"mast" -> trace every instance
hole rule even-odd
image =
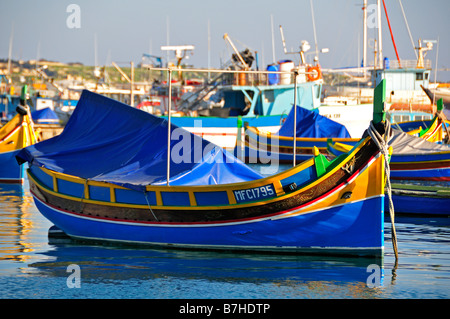
[[[275,53],[275,48],[274,37],[273,20],[273,15],[271,14],[270,16],[271,20],[271,24],[272,40],[272,50],[273,62],[276,62]]]
[[[363,9],[362,7],[363,13],[363,64],[363,68],[367,66],[367,0],[364,0]]]
[[[312,0],[310,0],[311,13],[312,17],[313,29],[315,44],[315,55],[316,53],[315,59],[318,63],[318,55],[319,55],[317,39],[315,23],[315,19],[314,14],[313,4]]]
[[[10,37],[9,45],[8,56],[7,71],[8,77],[10,77],[12,72],[11,73],[11,68],[12,50],[13,45],[14,29],[14,24],[12,24],[11,32]]]
[[[383,62],[382,43],[382,39],[381,20],[381,1],[379,0],[377,0],[377,4],[378,26],[378,60],[379,68],[382,68],[383,66]]]
[[[210,23],[210,19],[208,19],[208,69],[212,68],[211,67],[211,40]],[[208,81],[210,81],[210,72],[208,72]]]

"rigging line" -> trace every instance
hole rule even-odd
[[[388,21],[388,26],[389,28],[392,41],[395,51],[398,63],[401,68],[401,62],[398,53],[396,45],[393,34],[390,22],[388,15],[387,10],[385,3],[385,0],[382,0],[384,9],[386,15],[387,23]]]
[[[155,214],[154,213],[148,200],[148,192],[146,191],[144,192],[146,201],[148,205],[150,211],[156,221],[159,222],[159,221]]]
[[[399,2],[403,16],[407,29],[410,39],[416,59],[418,58],[417,52],[416,52],[414,43],[410,30],[406,17],[401,0],[399,0]]]

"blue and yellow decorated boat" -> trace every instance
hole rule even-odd
[[[325,155],[328,154],[327,147],[330,138],[336,143],[342,143],[353,146],[359,142],[361,138],[351,138],[349,133],[346,127],[328,118],[321,115],[317,112],[306,109],[297,105],[296,108],[292,107],[286,119],[277,133],[272,133],[258,129],[247,122],[244,122],[245,137],[243,142],[238,140],[234,151],[236,156],[248,163],[260,163],[264,164],[271,163],[293,163],[294,151],[294,141],[295,143],[295,153],[296,163],[302,162],[312,157],[315,150]],[[295,142],[294,139],[294,130],[295,132]]]
[[[410,183],[395,183],[391,184],[392,190],[392,198],[396,213],[405,214],[410,214],[426,216],[445,217],[450,216],[450,191],[448,183],[419,183],[414,184]]]
[[[437,111],[434,117],[430,120],[420,120],[405,122],[397,123],[393,124],[393,127],[409,134],[413,136],[419,137],[433,143],[444,144],[449,141],[449,132],[450,122],[446,118],[443,112],[444,108],[443,101],[442,99],[437,102]]]
[[[420,126],[407,132],[395,129],[389,145],[394,149],[390,161],[390,180],[417,181],[450,181],[450,147],[445,142],[446,128],[442,127],[446,124],[440,113],[442,106],[427,127]],[[361,140],[350,138],[344,126],[320,115],[297,106],[296,122],[295,155],[297,164],[314,156],[314,151],[325,155],[330,154],[334,156],[338,156],[349,151]],[[280,163],[292,163],[294,155],[294,107],[279,132],[275,134],[260,131],[256,128],[245,125],[245,139],[242,143],[238,143],[235,150],[235,154],[249,163],[263,163],[267,164]]]
[[[348,151],[359,142],[360,138],[351,138],[348,132],[344,126],[325,117],[316,112],[297,106],[296,110],[292,108],[286,120],[277,133],[263,131],[244,122],[245,136],[244,141],[238,141],[234,151],[236,156],[248,163],[293,163],[294,153],[294,143],[296,164],[313,157],[313,149],[325,155],[329,154],[338,155]],[[447,132],[446,123],[440,114],[441,107],[431,121],[425,122],[417,121],[413,123],[404,123],[392,125],[399,141],[391,140],[390,144],[394,147],[393,158],[390,163],[393,171],[410,169],[412,164],[415,169],[421,168],[426,169],[431,167],[442,170],[449,166],[449,154],[435,155],[436,149],[444,153],[450,149],[445,146],[441,147],[436,147],[431,144],[445,144]],[[407,142],[400,142],[400,136],[406,136]],[[415,146],[406,151],[408,143]],[[404,177],[395,173],[391,177]],[[421,139],[408,138],[408,136],[413,136]],[[428,172],[431,177],[436,172]],[[425,144],[429,145],[421,150]],[[422,143],[423,140],[431,143]],[[415,147],[418,152],[413,152]],[[401,133],[405,128],[405,134]],[[419,165],[415,162],[424,163]]]
[[[28,173],[31,193],[40,212],[60,229],[74,239],[125,244],[194,249],[237,250],[291,253],[310,253],[381,256],[384,246],[383,217],[384,209],[385,157],[371,137],[365,137],[349,152],[330,162],[320,154],[284,172],[264,178],[226,151],[182,129],[172,125],[166,120],[88,91],[84,91],[73,114],[60,135],[26,148],[16,158],[29,164]],[[383,133],[384,127],[380,121],[379,130]]]
[[[24,166],[20,166],[17,162],[15,157],[20,150],[25,147],[36,143],[36,136],[34,130],[32,121],[27,107],[17,106],[17,113],[10,121],[0,128],[0,183],[15,183],[22,184],[24,181]]]
[[[428,131],[420,137],[411,135],[410,132],[406,133],[394,129],[392,138],[389,142],[390,147],[392,147],[392,155],[390,161],[390,179],[393,181],[411,182],[416,181],[427,181],[446,182],[450,181],[450,146],[446,144],[440,144],[423,139],[427,137],[434,141],[436,131],[435,126],[430,126]],[[329,141],[328,150],[331,154],[337,156],[346,152],[353,147],[350,145]],[[432,130],[433,134],[426,134]]]

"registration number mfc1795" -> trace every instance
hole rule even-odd
[[[266,185],[258,187],[248,189],[240,190],[235,190],[234,193],[237,203],[245,202],[249,201],[253,201],[257,200],[271,197],[275,196],[275,192],[272,184],[268,184],[270,185]]]

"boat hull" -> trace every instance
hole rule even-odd
[[[384,196],[374,197],[366,200],[340,206],[332,207],[322,210],[279,219],[265,218],[253,221],[204,225],[157,225],[139,222],[130,222],[107,220],[77,215],[45,203],[35,196],[36,206],[43,215],[70,236],[76,239],[117,243],[124,244],[157,246],[196,249],[261,251],[272,252],[312,253],[346,255],[382,255],[384,246],[382,233],[383,229],[382,212],[374,212],[373,207],[383,207]],[[374,236],[367,236],[368,231]],[[377,228],[379,232],[372,231]]]
[[[15,157],[19,150],[13,151],[8,152],[0,153],[0,183],[6,183],[21,184],[24,182],[25,170],[25,166],[20,166],[17,161]]]
[[[29,172],[30,191],[40,212],[69,236],[78,239],[128,244],[200,249],[235,250],[368,256],[382,256],[384,244],[383,226],[384,204],[384,158],[375,148],[374,144],[366,140],[345,157],[340,164],[331,162],[324,172],[317,169],[321,166],[319,159],[312,159],[277,175],[250,182],[193,187],[161,186],[148,186],[145,192],[129,189],[108,183],[85,180],[31,165]]]
[[[398,213],[418,215],[429,216],[440,216],[445,217],[450,216],[450,193],[446,187],[426,186],[422,185],[396,184],[392,184],[392,198],[395,212]],[[385,204],[385,208],[387,211],[387,201]]]
[[[393,154],[390,161],[391,175],[390,174],[392,180],[414,181],[450,181],[450,152],[435,152],[437,153],[425,154],[405,155]]]

